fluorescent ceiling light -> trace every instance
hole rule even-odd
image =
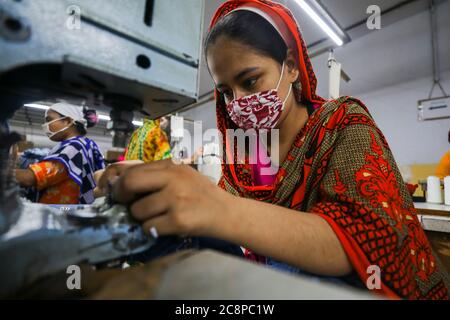
[[[343,41],[332,29],[311,7],[309,4],[308,4],[303,0],[295,0],[296,3],[311,17],[314,21],[338,46],[342,46],[343,45]]]
[[[49,109],[49,106],[43,105],[42,104],[30,103],[31,104],[26,104],[23,106],[36,109],[47,110]]]
[[[103,114],[98,114],[98,117],[100,120],[109,121],[111,120],[110,116]],[[143,121],[135,120],[132,121],[133,125],[137,126],[141,126],[143,125]]]
[[[109,121],[111,120],[110,116],[103,114],[98,114],[98,117],[100,120]],[[141,126],[143,125],[143,121],[135,120],[132,121],[133,125],[137,126]]]
[[[111,120],[110,116],[103,114],[99,114],[97,115],[100,120],[109,121]]]

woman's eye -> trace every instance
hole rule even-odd
[[[245,80],[243,84],[244,88],[249,89],[253,87],[256,83],[257,82],[257,78],[250,78],[246,80]]]

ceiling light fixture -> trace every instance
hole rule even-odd
[[[342,46],[344,42],[338,35],[319,15],[305,0],[294,0],[313,20],[336,44],[338,46]],[[343,31],[340,32],[344,33]]]

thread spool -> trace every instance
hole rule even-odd
[[[444,201],[445,205],[450,205],[450,176],[446,176],[444,179]]]
[[[429,176],[427,179],[427,199],[426,199],[428,203],[434,203],[438,204],[442,203],[442,196],[441,191],[440,180],[438,177],[434,176]]]

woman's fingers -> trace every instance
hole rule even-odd
[[[98,187],[104,192],[106,192],[108,188],[109,183],[113,177],[117,176],[119,174],[117,166],[113,165],[110,165],[110,166],[106,168],[99,178],[98,181]]]
[[[114,200],[123,203],[128,203],[148,193],[157,192],[168,184],[169,180],[173,175],[173,170],[168,169],[173,165],[170,160],[166,161],[165,160],[137,166],[130,168],[121,176],[113,186],[113,196]]]
[[[94,172],[94,179],[97,185],[99,185],[100,178],[102,177],[106,169],[101,169]]]
[[[163,190],[147,195],[136,201],[130,206],[130,211],[133,217],[140,221],[144,221],[156,216],[163,214],[169,210],[170,202],[170,195],[164,188]]]
[[[147,221],[143,223],[142,227],[144,232],[148,235],[153,236],[151,237],[177,234],[180,230],[177,230],[177,225],[173,223],[171,216],[167,214],[163,214]]]
[[[150,169],[159,170],[166,169],[175,165],[172,160],[173,159],[166,159],[164,160],[160,160],[149,163],[146,163],[144,166]]]
[[[126,170],[135,166],[143,164],[144,162],[140,160],[129,160],[115,163],[110,165],[100,173],[100,177],[98,177],[98,186],[105,194],[108,190],[108,187],[113,183],[115,179],[123,174]]]
[[[117,182],[113,185],[112,194],[114,200],[121,203],[130,204],[130,211],[133,217],[142,222],[144,231],[150,235],[155,235],[155,229],[158,235],[179,234],[189,234],[195,231],[195,227],[202,228],[201,218],[195,216],[190,208],[199,203],[201,196],[205,193],[197,191],[197,179],[203,182],[207,181],[207,188],[210,188],[210,183],[207,179],[203,180],[201,176],[188,166],[178,166],[169,160],[135,166],[126,170],[124,174],[118,178]]]

